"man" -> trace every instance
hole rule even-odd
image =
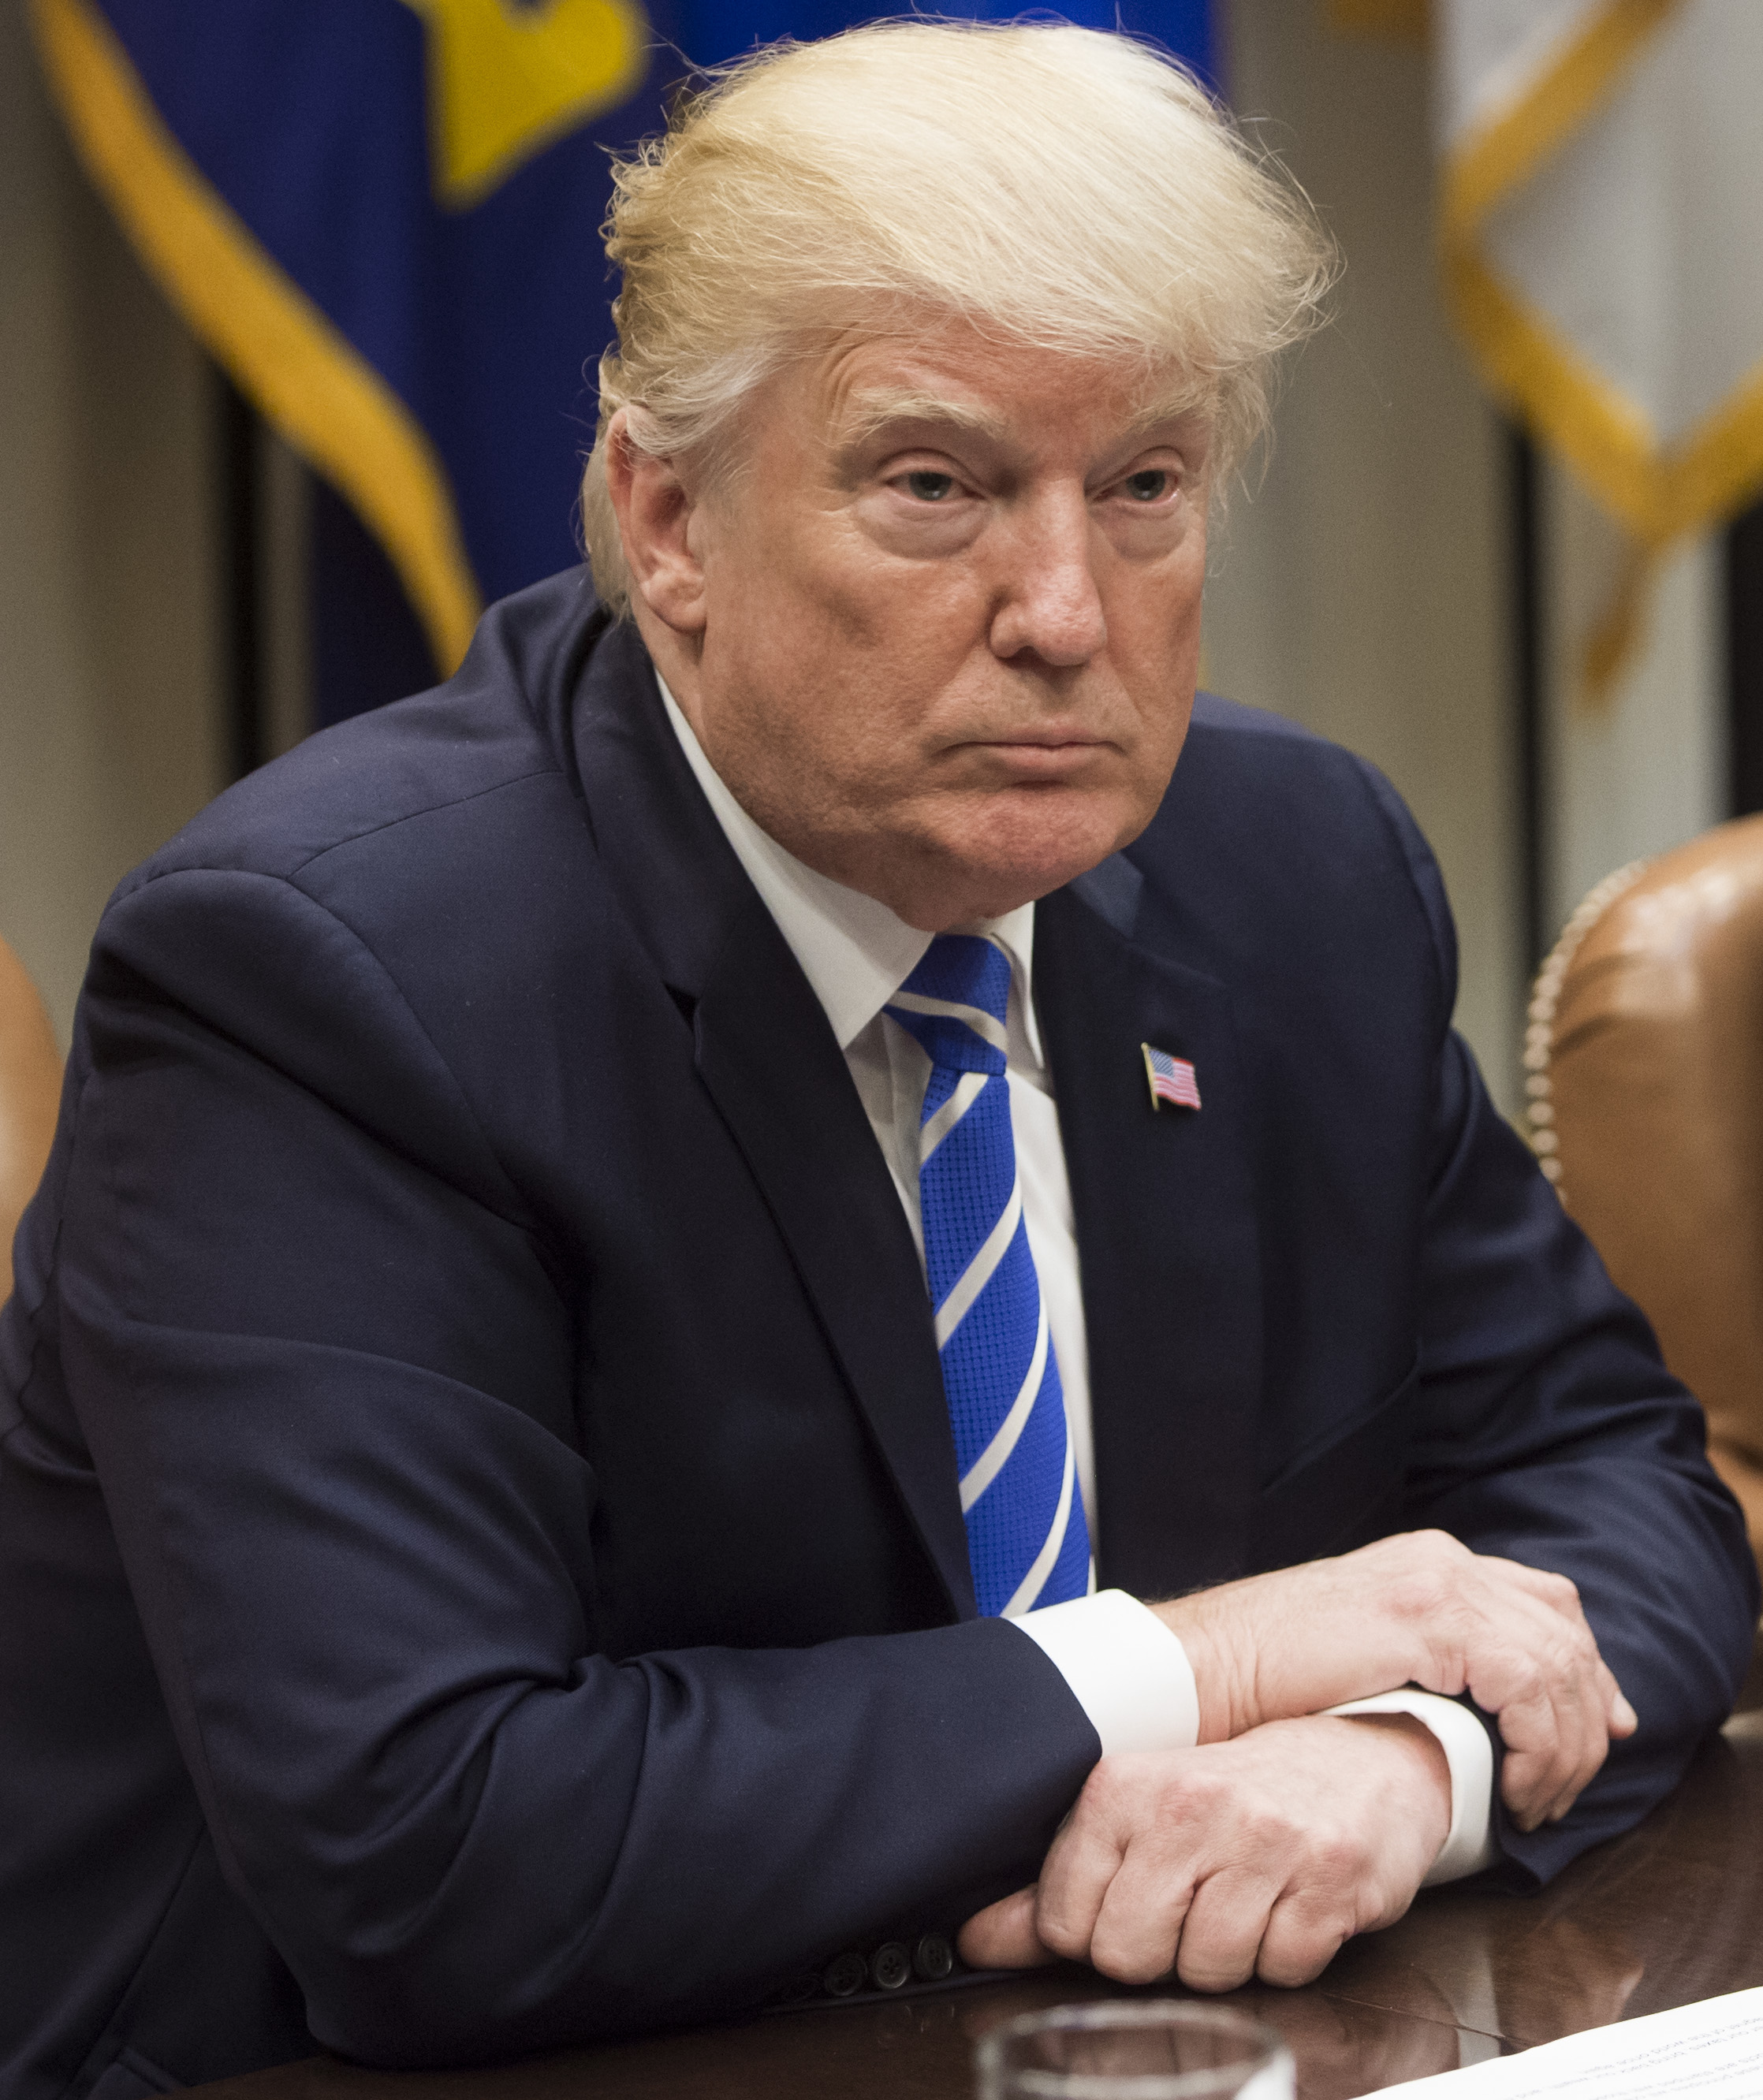
[[[55,1154],[20,1243],[5,1348],[0,1952],[11,2093],[132,2096],[327,2046],[384,2064],[477,2060],[793,1997],[939,1981],[951,1968],[1071,1957],[1122,1979],[1301,1981],[1436,1877],[1495,1864],[1522,1886],[1643,1811],[1730,1702],[1756,1604],[1737,1514],[1703,1461],[1696,1412],[1487,1101],[1450,1026],[1451,934],[1433,864],[1388,787],[1350,756],[1193,693],[1208,501],[1258,419],[1268,358],[1300,330],[1324,275],[1315,236],[1182,76],[1124,38],[907,24],[753,60],[624,175],[612,250],[625,274],[584,509],[600,607],[569,577],[496,608],[448,687],[314,741],[225,797],[118,893],[95,946]]]

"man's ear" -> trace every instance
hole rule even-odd
[[[705,578],[691,527],[700,501],[669,458],[650,455],[631,441],[629,409],[619,409],[608,427],[605,454],[606,478],[634,589],[646,606],[669,628],[682,634],[701,634],[706,622]]]

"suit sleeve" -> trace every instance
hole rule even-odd
[[[1640,1717],[1637,1735],[1612,1747],[1605,1767],[1562,1824],[1521,1833],[1496,1800],[1496,1830],[1506,1879],[1519,1886],[1544,1882],[1588,1846],[1630,1827],[1678,1782],[1698,1742],[1728,1715],[1748,1665],[1758,1610],[1757,1579],[1738,1507],[1707,1462],[1701,1409],[1664,1367],[1645,1316],[1611,1282],[1593,1247],[1564,1211],[1526,1145],[1493,1106],[1466,1045],[1444,1029],[1437,1058],[1432,1170],[1421,1256],[1421,1410],[1411,1455],[1408,1524],[1444,1528],[1474,1549],[1565,1573],[1575,1582],[1601,1651]],[[1436,866],[1392,790],[1379,780],[1380,799],[1394,825],[1435,942],[1446,1014],[1455,989],[1455,942]]]
[[[408,1005],[360,940],[296,887],[267,876],[186,871],[161,875],[114,903],[99,937],[76,1049],[79,1096],[57,1267],[61,1352],[168,1706],[224,1869],[298,1979],[318,2040],[350,2057],[404,2067],[501,2057],[749,2007],[809,1966],[887,1929],[944,1928],[1027,1878],[1098,1751],[1095,1734],[1051,1662],[996,1621],[784,1652],[706,1648],[609,1660],[590,1639],[596,1481],[569,1436],[579,1280],[566,1273]]]

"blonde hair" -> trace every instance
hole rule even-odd
[[[722,69],[616,174],[606,251],[623,276],[613,310],[619,341],[601,361],[599,431],[581,489],[584,540],[602,602],[626,611],[630,585],[604,476],[607,425],[626,407],[630,443],[656,457],[696,456],[712,474],[727,464],[734,418],[747,395],[821,332],[866,315],[934,309],[996,337],[1088,358],[1134,358],[1178,379],[1215,417],[1215,488],[1266,424],[1272,359],[1315,325],[1333,271],[1333,252],[1305,199],[1254,154],[1194,77],[1167,55],[1125,36],[1059,24],[995,24],[914,19],[872,24],[815,43],[771,46]]]

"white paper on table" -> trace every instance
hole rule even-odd
[[[1413,2095],[1429,2100],[1756,2100],[1763,2092],[1763,1988],[1753,1988],[1590,2030],[1506,2057],[1386,2088],[1378,2100]]]

